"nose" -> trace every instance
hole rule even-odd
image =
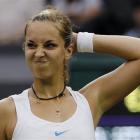
[[[45,50],[41,47],[40,47],[36,49],[35,54],[36,57],[41,57],[45,56]]]

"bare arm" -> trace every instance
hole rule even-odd
[[[0,140],[11,140],[13,131],[11,128],[13,128],[10,126],[12,126],[11,124],[13,123],[12,119],[14,115],[15,118],[15,112],[13,112],[13,106],[14,108],[12,101],[11,102],[10,98],[6,98],[2,100],[0,100]]]
[[[6,140],[6,127],[7,113],[5,108],[6,106],[4,105],[6,105],[4,100],[1,100],[0,103],[0,140]]]
[[[93,41],[94,47],[95,52],[103,53],[107,53],[115,55],[123,58],[129,61],[129,60],[133,60],[140,59],[140,39],[132,37],[126,36],[109,35],[94,35]]]
[[[90,104],[94,118],[95,126],[97,125],[100,118],[103,113],[109,109],[118,102],[120,101],[128,94],[137,87],[140,83],[140,39],[126,36],[122,36],[102,35],[94,35],[93,38],[94,51],[98,52],[99,53],[106,53],[118,56],[123,58],[126,59],[126,63],[122,65],[118,68],[112,72],[101,77],[90,83],[81,89],[80,88],[80,92],[84,94],[88,100]]]

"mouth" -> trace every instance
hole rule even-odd
[[[39,64],[44,64],[48,62],[49,61],[43,60],[44,61],[40,60],[36,60],[38,61],[34,61],[34,63]]]

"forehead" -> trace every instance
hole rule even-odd
[[[62,37],[61,37],[59,32],[54,23],[50,22],[42,21],[44,22],[40,21],[37,21],[30,23],[28,26],[26,34],[26,40],[42,41],[51,40],[63,40]]]

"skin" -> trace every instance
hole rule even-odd
[[[112,72],[105,75],[97,79],[86,85],[86,86],[78,91],[85,96],[89,103],[94,120],[94,126],[96,127],[103,113],[109,109],[114,105],[121,100],[128,94],[137,87],[140,83],[140,39],[130,37],[118,36],[94,35],[94,41],[93,39],[94,49],[96,52],[113,54],[114,55],[125,58],[127,61],[122,65],[118,68]],[[72,44],[66,48],[64,46],[64,42],[58,31],[53,24],[40,22],[33,22],[29,27],[26,38],[24,51],[27,64],[31,70],[33,74],[34,78],[34,86],[37,93],[39,97],[46,98],[53,97],[62,91],[64,84],[64,70],[63,66],[65,61],[69,59],[72,55],[73,50],[76,51],[76,47],[75,42],[77,34],[73,34],[74,38],[73,46]],[[36,102],[37,100],[33,93],[31,89],[29,89],[29,99],[31,107],[32,112],[37,116],[43,119],[56,122],[61,122],[66,120],[72,116],[76,109],[76,105],[72,97],[66,88],[64,92],[66,96],[64,96],[58,100],[52,100],[45,102],[41,101],[40,105]],[[11,98],[7,98],[0,101],[0,140],[11,140],[13,131],[15,127],[17,119],[14,104]],[[60,105],[62,113],[61,119],[57,117],[55,111],[57,105]],[[51,45],[47,43],[47,47],[43,44],[51,40],[56,46]],[[35,44],[36,46],[29,44],[28,45],[29,41]],[[68,107],[71,106],[71,108]]]

